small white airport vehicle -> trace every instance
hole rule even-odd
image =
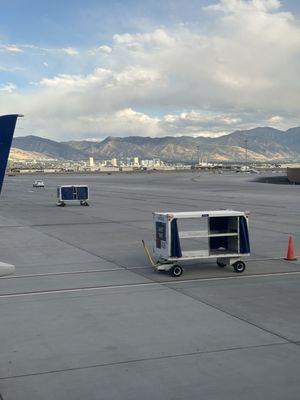
[[[232,265],[236,273],[242,273],[245,269],[245,264],[240,258],[250,255],[250,247],[248,225],[248,219],[249,213],[245,212],[229,210],[219,210],[215,211],[177,212],[153,213],[155,228],[155,238],[153,248],[153,254],[157,261],[154,262],[144,242],[143,243],[145,251],[153,267],[158,271],[169,271],[173,277],[178,277],[184,272],[180,262],[193,261],[203,259],[216,259],[217,265],[221,268]]]
[[[85,206],[89,206],[88,199],[89,201],[89,187],[85,185],[65,185],[63,186],[58,186],[57,189],[57,206],[61,206],[62,207],[66,206],[66,203],[69,202],[79,201],[80,205]]]
[[[41,180],[37,180],[33,182],[33,187],[37,188],[41,187],[44,188],[45,186],[43,181]]]

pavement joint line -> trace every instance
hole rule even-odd
[[[296,275],[300,274],[300,271],[293,272],[275,273],[261,274],[257,274],[241,276],[220,277],[204,278],[188,279],[184,280],[168,281],[156,281],[114,285],[89,286],[72,288],[54,289],[36,291],[24,292],[19,292],[6,293],[0,294],[0,298],[7,298],[22,297],[40,295],[63,293],[78,292],[83,292],[100,290],[115,289],[130,288],[134,287],[157,286],[165,286],[171,289],[173,288],[168,287],[171,285],[193,283],[194,282],[220,281],[229,280],[240,280],[252,278],[271,277],[277,276]]]
[[[175,287],[171,288],[171,289],[178,293],[180,293],[187,297],[207,306],[235,319],[253,327],[278,338],[296,346],[297,342],[290,339],[282,335],[262,326],[250,321],[245,318],[241,317],[226,310],[207,301],[180,290],[180,288],[173,288]]]
[[[55,239],[70,246],[94,256],[105,261],[115,265],[118,267],[121,267],[125,269],[126,271],[127,267],[123,265],[112,260],[108,259],[103,256],[99,255],[98,254],[79,246],[67,241],[48,232],[43,232],[45,235]]]
[[[55,239],[70,246],[85,252],[86,253],[94,256],[100,259],[122,268],[125,270],[128,270],[128,267],[117,262],[109,259],[103,256],[97,254],[91,251],[74,244],[56,236],[48,232],[43,232],[43,234],[47,236]],[[138,273],[133,270],[130,271],[138,276],[140,276]]]
[[[138,276],[140,276],[138,273],[131,269],[131,270],[125,265],[123,265],[113,260],[107,258],[102,255],[98,255],[98,254],[86,249],[67,241],[57,237],[54,235],[48,232],[44,232],[45,235],[60,241],[63,243],[68,244],[68,245],[85,252],[88,254],[92,255],[100,259],[122,268],[125,270],[130,271]]]
[[[130,271],[141,270],[153,270],[148,266],[139,266],[141,267],[135,266],[137,267],[121,267],[100,269],[84,270],[68,271],[52,272],[32,274],[15,275],[7,276],[0,277],[0,281],[3,280],[7,280],[25,278],[39,277],[71,275],[89,274],[94,273],[109,272],[122,271],[126,270]],[[248,262],[261,261],[277,260],[281,260],[286,261],[281,258],[265,258],[267,259],[248,260]],[[199,280],[208,279],[215,279],[230,278],[228,277],[212,277],[210,278],[198,278]],[[300,273],[300,271],[288,271],[286,272],[279,272],[283,274]],[[278,273],[269,273],[269,275],[273,275]],[[265,274],[255,274],[255,275],[260,276]],[[238,276],[241,278],[246,277],[244,276]],[[237,278],[236,276],[232,276],[233,278]],[[64,264],[67,265],[74,265],[72,264]],[[247,276],[253,276],[253,274]],[[190,268],[193,269],[192,265]],[[94,261],[90,263],[95,263]],[[45,265],[48,266],[50,265]]]
[[[282,231],[274,229],[259,227],[255,226],[255,224],[252,224],[251,226],[251,230],[256,230],[269,232],[282,234],[283,235],[291,235],[291,233],[291,231]],[[292,235],[298,236],[297,235],[299,234],[295,233],[292,233]]]
[[[38,224],[26,225],[25,227],[33,228],[36,227],[47,227],[64,226],[83,225],[92,225],[107,224],[111,223],[114,224],[118,224],[121,222],[119,221],[107,219],[101,219],[101,220],[94,222],[95,221],[81,222],[70,222],[62,223]],[[144,219],[142,220],[136,220],[122,221],[123,224],[135,223],[142,222],[149,222],[149,220]]]
[[[225,200],[219,200],[208,198],[203,198],[202,196],[201,201],[206,202],[208,202],[213,203],[211,202],[219,203],[227,203],[236,205],[240,205],[249,206],[249,203],[238,203],[233,201]],[[168,199],[172,196],[170,195],[164,195],[156,193],[154,194],[150,194],[146,197],[151,197],[156,199],[159,198],[164,198]],[[104,192],[108,194],[101,194],[105,197],[109,197],[111,192],[112,193],[117,193],[127,194],[126,189],[124,193],[124,191],[112,190]],[[193,198],[189,198],[177,197],[178,200],[184,200],[186,205],[186,201],[191,201],[191,202],[195,201],[199,202],[199,199]],[[269,208],[269,204],[255,204],[251,206],[254,207],[261,207],[265,208],[265,207]],[[286,209],[286,207],[279,205],[273,205],[274,208]]]
[[[205,355],[208,354],[214,354],[226,352],[231,351],[248,350],[272,347],[279,346],[289,345],[292,343],[282,342],[274,343],[249,346],[242,346],[232,347],[221,349],[216,350],[198,351],[186,353],[171,354],[169,355],[144,358],[128,360],[104,363],[95,364],[83,366],[74,367],[58,369],[47,371],[32,373],[9,376],[0,377],[0,380],[7,380],[14,379],[53,374],[80,370],[97,368],[115,366],[121,365],[132,364],[142,362],[148,362],[160,360],[179,358]]]
[[[120,266],[119,268],[113,268],[88,270],[66,271],[47,273],[34,274],[16,275],[0,277],[0,282],[2,278],[3,279],[12,279],[33,277],[52,276],[79,274],[89,273],[106,272],[122,270],[137,270],[148,269],[150,266],[134,267],[128,267],[118,264],[114,261],[106,259],[101,256],[94,254],[90,253],[92,255],[103,260],[111,263]],[[247,262],[261,262],[268,261],[277,260],[288,261],[281,257],[270,257],[268,258],[248,259]],[[30,266],[32,265],[30,264],[26,265],[15,265],[16,268]],[[64,265],[83,264],[79,262],[77,263],[64,263]],[[72,244],[71,245],[83,251],[90,252]],[[55,264],[46,264],[41,266],[48,267],[52,265],[57,265]],[[94,264],[96,261],[90,261],[89,264]],[[212,262],[208,264],[214,264]],[[297,272],[296,270],[292,272]]]
[[[284,257],[282,256],[280,257],[272,257],[260,258],[254,259],[256,258],[249,258],[247,261],[248,264],[250,262],[265,261],[280,260],[284,260]]]
[[[101,269],[89,270],[67,271],[57,272],[45,273],[33,274],[17,275],[5,276],[0,278],[1,279],[7,279],[5,280],[13,279],[37,277],[52,276],[69,275],[97,273],[98,272],[109,272],[120,271],[124,271],[124,268],[120,267],[115,268]]]
[[[51,264],[38,264],[34,265],[31,263],[27,264],[14,264],[16,268],[37,267],[43,267],[41,268],[48,267],[55,267],[59,264],[55,263]],[[83,265],[92,264],[97,264],[97,261],[93,260],[94,261],[89,261],[67,262],[59,263],[60,266],[69,266],[80,265],[85,264]]]
[[[129,269],[127,267],[123,265],[112,260],[108,259],[93,252],[84,248],[67,241],[48,232],[43,232],[45,235],[55,239],[78,249],[85,252],[98,258],[102,258],[103,260],[111,263],[121,267],[125,269]],[[120,221],[115,221],[107,219],[106,218],[105,223],[120,223]],[[122,221],[122,224],[126,226],[131,226],[127,221]],[[136,220],[134,221],[128,221],[131,222],[140,222],[140,220]],[[145,230],[149,230],[149,228],[139,228]],[[137,228],[133,226],[132,226],[132,227]]]

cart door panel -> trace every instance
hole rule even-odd
[[[239,231],[240,239],[239,250],[241,254],[249,254],[250,252],[250,245],[248,227],[248,222],[246,218],[247,217],[241,216],[239,219]]]
[[[61,199],[64,200],[73,200],[73,187],[61,187]]]
[[[180,241],[179,236],[177,223],[177,219],[173,219],[171,223],[171,234],[170,253],[171,257],[178,257],[178,258],[182,257],[182,254]]]
[[[169,243],[168,236],[169,238],[168,228],[168,222],[166,216],[162,215],[154,215],[155,228],[155,232],[154,251],[155,255],[160,258],[167,259],[169,256]]]
[[[77,187],[77,199],[80,200],[87,200],[88,198],[88,187]]]

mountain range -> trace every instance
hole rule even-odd
[[[198,146],[201,158],[217,161],[240,161],[245,159],[245,147],[247,139],[248,154],[249,160],[263,161],[274,160],[300,160],[300,126],[284,131],[268,127],[259,127],[250,130],[236,131],[230,134],[216,138],[183,136],[175,137],[170,136],[153,138],[137,136],[121,137],[110,137],[98,142],[85,140],[60,142],[36,136],[15,137],[13,141],[13,147],[27,151],[41,153],[52,158],[68,160],[81,160],[92,156],[96,160],[116,158],[121,159],[136,157],[144,159],[160,158],[165,161],[180,161],[191,162],[197,159]]]
[[[26,160],[30,160],[34,159],[38,161],[43,161],[49,159],[50,159],[50,157],[42,153],[31,151],[22,150],[17,148],[11,148],[11,150],[9,156],[9,160],[14,161]]]

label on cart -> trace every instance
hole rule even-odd
[[[166,224],[162,222],[156,222],[156,247],[158,248],[162,248],[162,242],[163,244],[166,240]]]

